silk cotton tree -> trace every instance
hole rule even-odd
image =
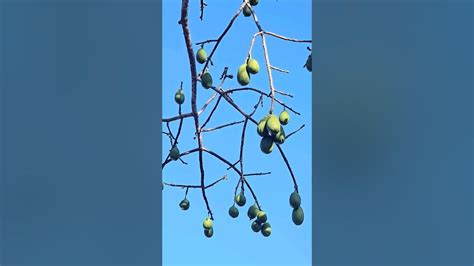
[[[203,227],[205,236],[212,237],[214,233],[213,225],[214,217],[207,195],[210,189],[224,180],[230,179],[226,174],[214,180],[206,174],[206,165],[202,155],[207,154],[224,164],[223,172],[231,171],[235,173],[236,185],[233,192],[234,204],[230,207],[227,215],[233,218],[239,217],[239,207],[244,207],[247,203],[246,192],[250,193],[253,203],[247,208],[247,215],[251,220],[251,229],[255,232],[261,232],[264,237],[270,236],[272,231],[267,214],[262,208],[257,197],[257,193],[252,187],[249,176],[271,176],[271,172],[262,171],[249,173],[245,171],[244,150],[246,138],[260,138],[260,149],[264,154],[277,153],[285,164],[293,183],[294,189],[289,198],[290,205],[293,209],[292,220],[297,226],[304,222],[304,215],[296,177],[283,148],[284,144],[295,134],[304,128],[304,124],[287,134],[284,130],[296,119],[291,119],[292,115],[301,116],[299,112],[282,101],[280,97],[293,98],[291,94],[276,89],[272,75],[275,70],[290,75],[288,71],[272,65],[268,51],[267,38],[276,38],[290,43],[311,44],[311,40],[295,39],[265,30],[257,17],[259,0],[245,0],[240,4],[222,32],[216,39],[210,39],[194,43],[191,38],[191,30],[188,19],[189,7],[189,0],[182,0],[180,18],[178,23],[181,28],[189,62],[191,87],[188,93],[183,89],[183,81],[175,95],[175,101],[178,107],[178,113],[175,117],[162,118],[165,130],[161,133],[169,139],[169,152],[162,164],[163,178],[166,179],[166,165],[173,163],[181,163],[184,167],[187,163],[182,159],[189,155],[197,153],[199,168],[199,184],[179,184],[162,181],[164,186],[186,189],[184,198],[178,205],[184,212],[190,208],[190,201],[186,198],[190,189],[200,190],[208,213],[204,215]],[[249,37],[250,43],[248,53],[243,55],[245,63],[239,66],[227,66],[222,70],[213,69],[213,57],[222,41],[234,25],[235,21],[240,15],[254,21],[256,33]],[[227,158],[215,151],[205,147],[202,133],[220,130],[224,128],[241,126],[241,138],[234,140],[240,142],[240,149],[235,158]],[[239,115],[241,120],[225,122],[214,128],[207,127],[220,104],[229,104]],[[194,123],[194,132],[187,133],[194,135],[196,142],[195,147],[183,151],[181,146],[178,147],[179,139],[183,134],[182,129],[185,122]],[[258,75],[261,70],[259,60],[262,61],[268,77],[268,90],[265,91],[251,86],[251,76]],[[255,97],[255,105],[249,110],[245,110],[231,96],[237,93],[245,93]],[[214,94],[198,109],[198,95],[200,90],[212,90]],[[312,71],[311,47],[307,46],[308,58],[302,58],[303,66],[301,71]],[[263,52],[263,60],[252,56],[256,41],[260,41]],[[234,78],[239,82],[240,88],[225,88],[226,81]],[[267,115],[257,120],[254,116],[258,108],[266,108]],[[204,11],[207,4],[200,0],[200,19],[204,20]],[[190,103],[192,112],[182,113],[182,105]],[[275,113],[275,105],[280,105],[284,110],[280,113]],[[171,123],[178,123],[176,133],[171,130]],[[213,73],[222,73],[218,76],[213,76]],[[246,161],[253,158],[245,156]],[[207,108],[213,104],[212,110]],[[190,95],[189,101],[185,95]]]

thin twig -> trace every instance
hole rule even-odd
[[[245,177],[250,176],[256,176],[269,175],[272,173],[270,172],[261,172],[259,173],[254,173],[244,174]]]
[[[217,40],[215,39],[209,39],[211,40],[207,40],[195,43],[195,45],[202,45],[208,43],[217,42]]]
[[[302,43],[312,43],[312,40],[303,40],[287,37],[272,32],[264,31],[264,34],[278,38],[286,41]]]
[[[283,92],[278,90],[275,90],[275,93],[285,96],[287,96],[291,98],[293,98],[293,95],[288,93]]]
[[[232,166],[227,167],[226,171],[227,170],[229,170],[237,165],[240,161],[239,159],[238,161],[231,165]]]
[[[198,115],[202,115],[200,114],[203,113],[207,107],[217,95],[217,93],[214,93],[206,102],[200,110],[199,112],[198,110]]]
[[[214,128],[202,129],[201,132],[209,132],[214,131],[227,127],[238,124],[243,123],[244,123],[244,120],[240,120],[242,121],[236,121],[215,127]]]
[[[222,97],[220,94],[219,96],[216,103],[211,111],[209,115],[205,121],[202,125],[201,127],[204,128],[210,120],[217,108],[222,98]]]
[[[229,89],[223,92],[225,94],[227,94],[239,91],[253,91],[258,93],[269,98],[271,97],[271,95],[262,91],[258,89],[248,87],[245,87],[241,88]],[[281,101],[277,98],[275,98],[275,101],[285,108],[297,115],[301,115],[299,112],[295,110],[291,107],[287,105],[283,102]]]
[[[217,48],[221,42],[224,37],[232,26],[237,17],[239,16],[242,11],[242,10],[246,3],[246,1],[244,1],[229,22],[222,33],[217,39],[214,46],[206,61],[201,72],[201,76],[202,75],[208,66],[209,62],[211,61],[212,57],[216,51]]]
[[[270,66],[271,69],[279,72],[286,73],[288,74],[289,72],[290,71],[286,70],[276,67],[272,65],[273,66]]]
[[[288,134],[285,138],[286,140],[291,137],[291,136],[295,134],[301,130],[305,127],[305,124],[303,124],[303,125],[298,128],[298,129]]]
[[[261,35],[262,40],[262,44],[264,53],[265,60],[267,68],[267,71],[269,82],[271,93],[271,102],[270,113],[273,113],[274,108],[275,96],[275,89],[273,83],[273,79],[271,69],[271,65],[269,59],[267,47],[266,40],[264,35]]]
[[[171,183],[163,182],[164,185],[173,187],[188,188],[201,188],[201,185],[193,185],[175,184]],[[212,183],[206,186],[205,185],[205,189],[207,189],[215,185],[221,181],[225,180],[227,179],[227,175],[226,175],[221,178],[216,180]]]
[[[205,148],[203,148],[203,151],[208,153],[220,160],[229,166],[240,176],[240,171],[226,159],[218,154],[212,151]],[[245,184],[251,193],[259,209],[260,209],[260,205],[254,192],[250,185],[245,178],[242,180],[246,183]]]
[[[296,178],[290,165],[288,160],[283,151],[280,145],[281,144],[276,144],[277,147],[280,152],[281,155],[289,171],[292,178],[294,184],[294,188],[297,193],[298,191],[298,187],[297,183]]]
[[[207,4],[203,1],[205,0],[200,0],[200,19],[202,22],[204,15],[204,9],[206,5],[207,7]]]
[[[251,42],[248,53],[248,57],[252,57],[252,51],[256,37],[259,35],[263,34],[263,31],[258,31],[260,32],[255,33],[252,38],[251,41]]]
[[[221,81],[217,88],[222,88],[223,85],[226,80],[229,76],[227,75],[228,67],[225,67],[221,76]],[[213,100],[217,95],[219,93],[215,92],[206,102],[199,112],[198,111],[198,115],[202,115],[201,114],[206,108]],[[204,125],[200,127],[203,128],[204,126]],[[218,106],[216,105],[214,109]]]
[[[174,117],[168,118],[164,118],[163,117],[162,122],[170,122],[184,118],[192,117],[193,116],[192,111],[191,113],[187,113],[179,115]]]

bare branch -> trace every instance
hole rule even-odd
[[[283,151],[280,145],[278,144],[276,144],[277,147],[280,152],[281,155],[289,171],[292,178],[294,184],[294,188],[297,193],[298,191],[298,187],[297,183],[296,178],[290,165],[288,160]]]
[[[208,40],[207,40],[195,43],[195,45],[203,45],[203,44],[216,42],[219,40],[214,39],[210,39]]]
[[[302,43],[312,43],[312,40],[301,40],[293,38],[286,37],[272,32],[264,31],[264,34],[278,38],[286,41]]]
[[[204,129],[201,130],[201,132],[209,132],[224,128],[230,126],[242,123],[245,121],[243,120],[239,121],[236,121],[222,125],[212,128]]]
[[[244,174],[245,177],[250,176],[256,176],[269,175],[272,173],[270,172],[260,172],[258,173],[254,173]]]
[[[229,89],[223,92],[225,94],[227,94],[239,91],[253,91],[258,93],[269,98],[272,96],[260,90],[253,88],[248,87],[244,87],[242,88]],[[297,115],[301,115],[301,114],[292,108],[281,101],[279,99],[275,98],[275,101],[285,108]]]
[[[200,130],[198,114],[196,105],[197,91],[197,73],[192,44],[191,35],[188,24],[188,8],[189,0],[182,0],[181,20],[181,24],[184,37],[188,54],[189,64],[190,62],[192,91],[191,103],[192,111],[195,124],[195,128],[197,133],[198,146],[199,150],[199,164],[201,175],[201,186],[202,194],[210,217],[213,221],[213,215],[206,195],[204,181],[205,183],[205,173],[202,152],[202,136]]]
[[[178,120],[184,118],[191,117],[193,116],[192,112],[190,113],[181,114],[179,115],[174,117],[168,118],[164,118],[163,117],[162,122],[170,122]]]
[[[301,130],[306,126],[304,124],[301,126],[296,130],[288,134],[285,138],[286,140],[291,137],[291,136],[295,134]]]
[[[202,75],[208,66],[208,65],[212,58],[217,48],[221,42],[224,37],[232,26],[237,17],[239,16],[242,11],[242,10],[246,3],[246,1],[244,1],[241,5],[237,11],[231,19],[228,24],[225,28],[223,32],[218,38],[205,63],[201,72]]]
[[[215,92],[207,101],[198,113],[198,115],[202,115],[201,114],[212,101],[216,96],[219,93]],[[228,69],[228,67],[225,67],[221,76],[221,82],[217,88],[222,88],[222,87],[224,83],[228,77],[227,73]],[[201,126],[202,129],[205,126]],[[217,103],[216,106],[214,107],[217,107]]]
[[[275,94],[274,90],[275,90],[273,83],[273,81],[271,69],[271,65],[269,59],[267,47],[266,40],[264,35],[261,35],[263,48],[266,65],[267,67],[267,71],[269,82],[271,93],[271,102],[270,113],[273,113],[275,97],[274,94]],[[255,14],[254,17],[255,18],[256,18]]]
[[[273,66],[270,66],[271,69],[279,72],[286,73],[288,74],[289,72],[290,71],[286,70]]]
[[[171,183],[163,182],[164,185],[173,187],[188,188],[201,188],[201,185],[193,185],[175,184]],[[221,178],[216,180],[212,183],[206,186],[205,185],[205,189],[207,189],[215,185],[221,181],[226,180],[227,180],[227,175],[225,175]]]
[[[216,103],[211,111],[209,115],[205,121],[202,125],[201,127],[204,128],[210,120],[217,108],[222,98],[222,97],[220,94],[219,96]]]
[[[280,94],[284,96],[289,96],[287,97],[293,98],[293,95],[292,95],[288,93],[283,92],[278,90],[275,90],[275,93]]]
[[[204,15],[204,8],[208,5],[203,1],[205,0],[200,0],[200,19],[202,22]]]
[[[197,139],[197,147],[180,154],[179,159],[184,165],[183,157],[197,152],[200,172],[200,185],[164,183],[164,185],[186,189],[185,199],[189,189],[200,189],[210,218],[214,220],[213,214],[205,190],[228,178],[225,176],[205,186],[206,173],[205,173],[203,153],[206,153],[219,160],[228,166],[227,170],[233,170],[239,177],[235,190],[235,195],[240,186],[242,193],[246,188],[250,192],[257,206],[261,209],[255,193],[247,179],[250,176],[262,176],[271,174],[271,172],[264,172],[244,173],[244,151],[246,132],[249,122],[258,125],[257,120],[253,118],[259,106],[263,106],[263,99],[267,98],[271,100],[269,113],[274,113],[275,102],[296,115],[301,114],[277,98],[275,93],[292,98],[291,94],[276,89],[273,83],[272,71],[287,73],[290,71],[271,65],[266,39],[267,35],[286,41],[300,43],[312,43],[312,40],[302,40],[288,37],[271,32],[264,31],[253,9],[252,16],[258,31],[252,37],[248,53],[248,58],[252,57],[252,51],[255,41],[259,35],[262,40],[262,45],[268,77],[270,92],[266,93],[258,89],[248,87],[223,90],[223,85],[227,78],[234,78],[226,73],[230,69],[226,66],[220,77],[221,81],[219,85],[211,88],[214,92],[199,111],[197,107],[197,84],[204,72],[209,69],[209,64],[213,65],[212,59],[223,39],[227,34],[242,11],[245,5],[249,5],[249,0],[244,0],[217,39],[210,39],[194,43],[202,47],[207,44],[212,44],[213,46],[200,72],[198,72],[196,62],[188,19],[189,0],[181,0],[181,17],[179,22],[183,34],[190,66],[191,86],[191,112],[183,114],[180,104],[177,117],[162,118],[162,123],[166,123],[168,132],[162,130],[162,134],[168,136],[171,146],[177,145],[182,130],[184,119],[193,116],[195,133],[194,139]],[[240,145],[239,159],[234,164],[218,153],[203,147],[203,133],[214,131],[243,123]],[[236,120],[211,128],[205,128],[215,113],[222,99],[231,106],[243,116],[243,120]],[[244,91],[257,93],[259,97],[257,102],[248,114],[244,109],[231,98],[232,93]],[[287,158],[280,145],[276,144],[281,156],[288,168],[296,191],[298,190],[295,176]],[[217,97],[216,103],[202,125],[200,125],[199,117]],[[200,0],[200,19],[203,20],[204,10],[207,5],[204,0]],[[175,136],[170,127],[170,123],[178,120],[179,125]],[[172,161],[169,154],[162,164],[162,169]],[[301,127],[287,135],[287,139],[305,127],[304,123]]]

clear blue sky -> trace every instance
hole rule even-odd
[[[189,211],[182,211],[178,205],[184,195],[184,189],[165,187],[163,194],[163,261],[165,265],[311,265],[311,184],[312,180],[311,157],[311,74],[302,68],[308,55],[307,44],[292,43],[269,37],[267,39],[271,64],[289,70],[290,74],[273,72],[275,88],[294,94],[294,98],[278,97],[300,112],[301,116],[292,115],[290,123],[285,128],[288,133],[306,123],[305,128],[286,142],[283,147],[297,177],[305,215],[304,224],[298,227],[292,223],[288,198],[293,189],[291,177],[278,151],[266,156],[259,149],[260,138],[256,133],[256,125],[249,124],[244,155],[245,172],[272,171],[271,175],[248,178],[263,208],[267,213],[273,231],[271,236],[267,238],[250,230],[250,222],[246,215],[247,207],[253,203],[250,193],[246,193],[247,205],[241,209],[238,219],[229,218],[228,209],[233,204],[233,193],[238,177],[233,171],[228,171],[223,163],[207,155],[203,156],[208,184],[227,173],[229,179],[208,190],[207,195],[214,214],[214,236],[210,240],[203,235],[202,221],[208,215],[200,190],[191,188],[188,195],[191,205]],[[163,5],[163,117],[169,117],[177,114],[177,106],[174,101],[174,94],[179,86],[180,80],[184,82],[186,98],[183,112],[190,112],[190,77],[188,60],[180,27],[177,23],[180,15],[180,1],[168,0]],[[255,10],[264,29],[290,37],[305,39],[311,39],[311,0],[262,0]],[[251,37],[257,30],[251,19],[241,16],[236,21],[215,55],[211,72],[216,82],[225,65],[234,76],[238,67],[243,63],[250,44]],[[199,19],[199,1],[190,1],[190,26],[193,43],[204,40],[217,38],[241,4],[241,0],[229,1],[208,0],[203,23]],[[238,157],[242,124],[215,132],[203,133],[204,146],[217,152],[234,162]],[[166,182],[190,184],[199,184],[199,167],[196,154],[184,158],[189,165],[174,162],[166,166],[162,176]],[[261,65],[260,73],[252,77],[250,86],[268,91],[268,83],[260,39],[256,39],[253,55]],[[240,114],[222,100],[217,113],[208,125],[212,127],[228,122],[241,120]],[[186,119],[178,148],[183,151],[195,148],[197,144],[193,137],[194,132],[192,119]],[[249,111],[259,98],[256,94],[248,92],[233,95],[233,99]],[[212,93],[198,85],[198,107],[202,106]],[[254,118],[259,119],[268,111],[269,102],[267,99]],[[226,82],[224,89],[240,87],[235,79]],[[169,140],[163,137],[163,157],[167,155],[169,148]],[[276,113],[280,112],[282,107],[276,104]],[[211,44],[204,48],[210,53]],[[212,104],[205,114],[205,118],[211,108]],[[171,129],[176,130],[177,122]],[[198,64],[198,71],[203,67]]]

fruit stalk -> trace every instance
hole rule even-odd
[[[274,107],[275,95],[275,91],[274,87],[273,82],[271,67],[269,59],[266,41],[265,36],[264,34],[261,35],[264,54],[266,65],[269,81],[269,83],[271,91],[271,102],[270,113],[273,113]]]
[[[294,186],[295,191],[298,192],[298,187],[295,175],[294,174],[288,160],[285,155],[282,149],[279,144],[276,144],[277,147],[285,163],[286,164],[292,178]]]
[[[275,99],[274,94],[274,88],[272,74],[271,65],[269,59],[267,45],[265,37],[265,32],[260,24],[256,15],[255,12],[252,12],[252,16],[255,23],[259,31],[256,35],[253,36],[261,35],[263,49],[265,60],[269,81],[271,100],[270,113],[273,113],[274,107],[274,103]]]

